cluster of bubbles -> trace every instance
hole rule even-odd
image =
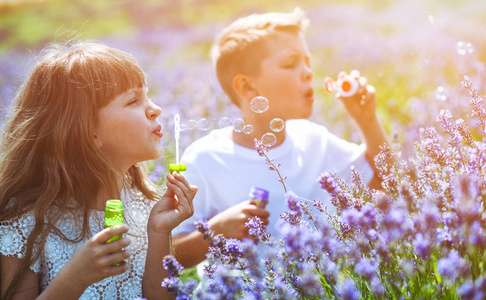
[[[463,55],[472,54],[474,51],[474,46],[469,42],[460,41],[458,42],[457,43],[457,52],[459,55]]]
[[[187,123],[181,123],[180,127],[180,131],[192,130],[196,128],[202,131],[206,131],[210,129],[210,127],[209,120],[206,118],[202,118],[198,121],[197,121],[193,119],[187,121]]]
[[[262,96],[258,96],[253,98],[250,104],[251,109],[256,113],[262,113],[268,110],[269,105],[268,101],[269,100]],[[271,147],[276,144],[277,139],[274,133],[269,132],[262,135],[262,140],[263,144],[267,147]],[[274,132],[279,132],[283,130],[285,123],[281,118],[275,118],[271,120],[269,125],[271,130]]]
[[[242,132],[246,134],[251,134],[255,128],[250,124],[245,124],[244,120],[240,118],[231,119],[227,117],[223,117],[217,122],[220,129],[229,126],[233,126],[233,130],[236,132]],[[185,123],[181,123],[180,127],[180,131],[192,130],[197,128],[202,131],[206,131],[210,129],[210,121],[206,118],[202,118],[198,121],[193,119],[189,120]],[[257,113],[263,113],[268,110],[269,106],[268,99],[262,96],[254,97],[250,103],[251,110]],[[274,132],[279,132],[284,129],[285,123],[281,118],[275,118],[270,121],[269,127]],[[263,144],[268,147],[272,147],[277,141],[276,135],[271,132],[263,134],[262,138]]]

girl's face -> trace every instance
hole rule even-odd
[[[104,107],[98,112],[97,121],[95,127],[95,142],[99,148],[103,150],[121,170],[125,172],[135,163],[142,161],[159,158],[163,153],[163,148],[161,142],[162,133],[161,126],[157,120],[161,112],[161,108],[150,101],[147,97],[145,86],[142,88],[133,88],[117,96],[108,105]]]
[[[266,43],[266,48],[269,54],[262,62],[259,74],[255,77],[253,82],[258,94],[267,98],[269,102],[269,108],[267,114],[286,120],[290,119],[307,118],[311,116],[314,100],[313,75],[311,68],[311,60],[309,51],[306,42],[301,34],[297,34],[285,32],[278,32],[276,39],[269,39]]]

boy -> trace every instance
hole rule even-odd
[[[230,127],[216,130],[196,141],[186,149],[181,161],[187,165],[186,178],[198,186],[199,191],[194,201],[195,215],[182,223],[175,239],[176,253],[180,262],[187,267],[191,267],[205,259],[208,244],[194,227],[193,222],[198,218],[207,219],[210,227],[217,234],[222,234],[227,238],[248,238],[248,229],[244,227],[249,218],[258,216],[268,225],[267,229],[275,235],[278,218],[286,209],[284,191],[275,171],[269,171],[264,158],[259,156],[255,148],[254,139],[271,132],[277,137],[277,143],[268,151],[268,156],[282,165],[279,169],[282,176],[288,176],[285,183],[297,196],[310,200],[319,198],[333,213],[334,209],[326,191],[322,190],[316,180],[324,170],[336,171],[341,178],[350,179],[350,168],[353,164],[360,172],[364,182],[376,188],[381,185],[374,168],[374,156],[380,152],[379,147],[387,140],[375,112],[376,100],[373,86],[366,86],[366,78],[360,78],[360,88],[355,96],[344,98],[340,95],[335,96],[343,102],[348,113],[357,123],[366,145],[356,145],[340,139],[328,132],[326,128],[306,120],[311,114],[314,101],[313,75],[309,50],[302,34],[309,21],[298,7],[293,13],[272,13],[250,16],[237,20],[226,28],[214,45],[212,55],[218,79],[224,91],[240,109],[245,123],[253,125],[254,131],[250,134],[236,132]],[[265,209],[249,204],[248,192],[254,186],[269,190],[270,199]],[[251,108],[250,101],[257,96],[265,96],[269,103],[268,110],[263,113],[255,113]],[[284,130],[275,133],[269,129],[269,122],[275,118],[280,118],[286,122]],[[353,75],[359,77],[358,71],[353,71]]]

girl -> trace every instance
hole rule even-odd
[[[162,266],[162,258],[170,253],[170,235],[173,228],[193,214],[192,201],[197,189],[175,172],[167,176],[167,190],[162,196],[148,177],[142,161],[158,158],[163,154],[161,125],[156,121],[162,110],[147,98],[145,77],[134,58],[128,54],[101,44],[86,42],[79,42],[69,45],[53,45],[44,50],[41,57],[21,88],[7,115],[0,144],[0,278],[2,299],[60,298],[65,299],[133,299],[139,296],[151,299],[170,297],[160,283],[167,275]],[[122,198],[124,203],[125,219],[127,224],[104,229],[104,210],[106,199]],[[106,243],[111,237],[127,232],[132,236]]]

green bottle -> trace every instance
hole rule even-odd
[[[105,215],[105,228],[111,227],[123,223],[124,217],[123,203],[121,200],[115,199],[109,199],[111,200],[107,200],[106,204]],[[116,240],[122,237],[122,234],[113,237],[108,240],[108,243],[112,241]]]

